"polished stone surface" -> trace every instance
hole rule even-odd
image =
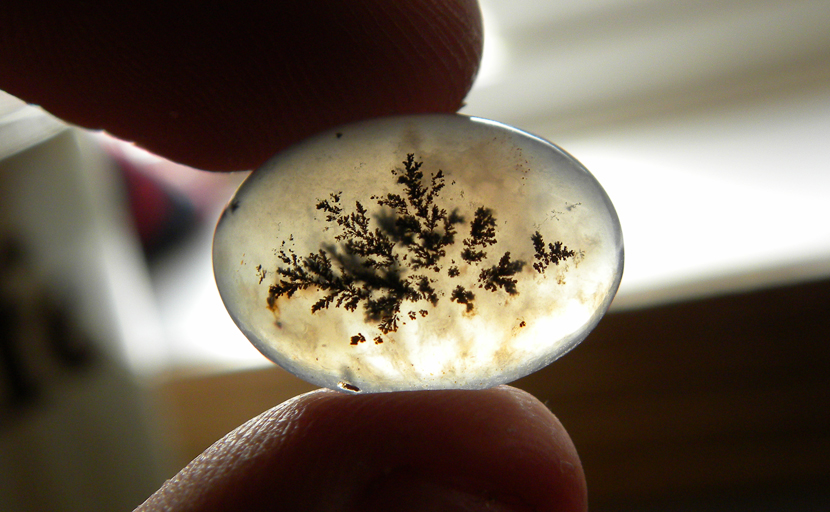
[[[317,385],[352,392],[488,387],[515,380],[552,362],[582,340],[605,313],[619,285],[623,264],[623,242],[619,222],[610,200],[594,177],[569,155],[547,141],[493,121],[454,115],[430,115],[380,119],[342,127],[308,140],[274,157],[245,181],[223,213],[216,230],[213,253],[216,280],[225,305],[238,326],[264,355],[296,375]]]

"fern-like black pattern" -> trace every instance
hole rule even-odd
[[[447,249],[455,244],[461,226],[467,224],[467,236],[462,240],[461,259],[465,266],[479,269],[465,275],[478,277],[473,286],[493,293],[502,292],[512,296],[519,293],[517,275],[527,266],[525,261],[511,259],[510,252],[504,252],[495,265],[485,266],[489,249],[497,244],[496,219],[493,209],[478,206],[469,222],[455,209],[449,211],[439,204],[440,193],[447,186],[443,170],[426,177],[413,154],[408,154],[402,168],[391,171],[401,192],[370,196],[371,200],[384,209],[371,219],[365,206],[358,200],[349,212],[341,202],[342,192],[333,193],[317,202],[316,209],[325,214],[325,222],[338,228],[334,241],[305,256],[298,256],[284,241],[277,252],[281,265],[274,271],[278,281],[269,287],[268,306],[274,308],[279,298],[291,299],[298,291],[313,289],[324,293],[311,307],[311,314],[334,306],[352,312],[362,309],[365,321],[375,323],[382,336],[397,331],[403,322],[425,317],[429,312],[425,309],[408,309],[406,305],[426,302],[435,307],[445,293],[434,288],[438,280],[434,276],[441,272],[447,256]],[[535,253],[534,269],[541,274],[551,264],[556,265],[576,254],[558,242],[546,245],[539,231],[530,237]],[[450,293],[450,301],[463,306],[467,314],[475,310],[475,293],[459,283]],[[449,278],[462,279],[462,269],[451,259],[445,273]],[[350,344],[355,345],[368,341],[362,332],[350,337]],[[381,335],[371,339],[377,344],[384,342]],[[260,271],[260,282],[266,272]]]

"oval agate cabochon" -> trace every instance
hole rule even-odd
[[[313,137],[275,156],[247,178],[225,209],[216,228],[213,250],[214,272],[222,300],[239,328],[266,357],[303,379],[319,386],[355,393],[448,388],[485,388],[512,381],[546,366],[585,338],[609,307],[621,279],[623,264],[623,237],[614,207],[596,179],[575,158],[543,139],[493,121],[456,115],[424,115],[381,119],[345,126]]]

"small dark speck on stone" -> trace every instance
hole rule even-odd
[[[342,381],[338,383],[338,387],[339,387],[344,390],[356,393],[360,392],[360,389],[352,384],[345,382]]]
[[[235,212],[238,208],[240,204],[238,200],[234,199],[236,200],[231,201],[230,205],[229,206],[231,212]]]
[[[343,134],[341,132],[338,132],[337,131],[336,136],[339,140],[341,138]]]

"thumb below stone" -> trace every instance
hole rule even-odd
[[[410,392],[350,396],[323,389],[294,398],[253,419],[221,439],[168,482],[136,510],[196,511],[243,510],[361,511],[392,510],[587,511],[587,494],[583,471],[574,446],[561,424],[543,404],[523,391],[505,386],[486,390]]]

